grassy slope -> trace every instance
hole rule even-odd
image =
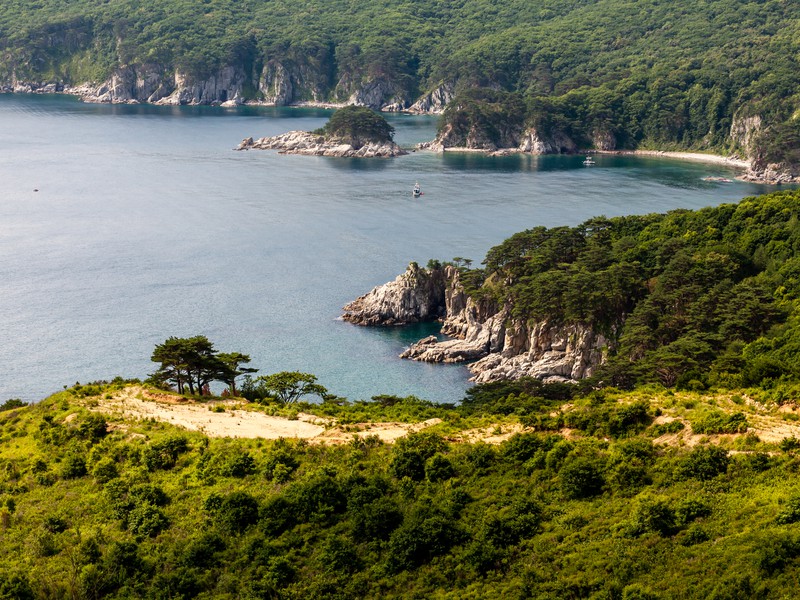
[[[652,445],[656,410],[692,423],[711,410],[742,411],[750,423],[770,421],[771,432],[797,423],[757,391],[719,394],[673,393],[645,387],[631,394],[609,393],[573,401],[569,413],[594,415],[584,431],[573,430],[568,443],[547,433],[518,436],[496,447],[449,442],[439,452],[455,475],[438,481],[430,461],[424,479],[400,478],[397,456],[421,448],[427,436],[397,447],[366,443],[329,447],[261,440],[212,440],[156,422],[114,422],[111,433],[93,443],[86,436],[92,422],[87,407],[99,408],[108,389],[84,397],[85,389],[60,393],[33,407],[0,413],[0,585],[13,572],[28,578],[35,597],[407,597],[472,598],[497,597],[734,597],[743,590],[778,598],[790,593],[800,571],[800,545],[793,524],[778,524],[778,516],[794,514],[791,500],[799,498],[793,442],[765,443],[755,435],[689,436],[685,429],[673,446]],[[135,531],[133,513],[143,505],[139,499],[120,510],[109,492],[121,484],[129,491],[145,483],[160,488],[170,501],[157,509],[169,522],[161,532]],[[208,497],[226,498],[238,490],[258,501],[260,518],[238,530],[221,513],[209,508]],[[716,442],[734,451],[726,470],[705,480],[687,471],[697,442],[702,449]],[[649,403],[648,419],[609,436],[608,414],[640,400]],[[90,473],[110,457],[119,475],[101,484],[96,476],[64,477],[70,454],[84,456]],[[570,470],[582,461],[594,465],[603,485],[585,498],[575,497]],[[179,436],[189,444],[171,468],[154,468],[147,451]],[[452,439],[459,429],[492,420],[485,410],[471,417],[443,408],[441,433]],[[272,508],[277,497],[290,504],[289,520],[277,526]],[[371,529],[364,525],[377,506],[390,509]],[[254,462],[241,473],[231,466],[246,451]],[[274,462],[282,455],[298,466],[275,473]],[[405,523],[394,531],[379,525],[390,521],[396,511]],[[126,559],[120,568],[121,542],[141,560]],[[440,547],[424,537],[429,529],[446,542]]]

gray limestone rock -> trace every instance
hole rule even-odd
[[[428,270],[412,263],[407,270],[393,281],[379,286],[344,307],[343,320],[360,325],[398,325],[435,320],[443,314],[445,298],[445,272],[441,269]]]
[[[328,139],[320,135],[309,132],[299,131],[292,131],[280,135],[253,141],[249,137],[239,145],[238,150],[249,149],[274,149],[284,154],[296,154],[318,156],[351,157],[368,158],[374,157],[381,158],[388,158],[406,154],[408,153],[393,142],[374,143],[370,142],[356,148],[349,143],[342,140]]]

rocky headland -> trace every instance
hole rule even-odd
[[[437,363],[471,362],[469,368],[473,375],[472,380],[479,383],[532,376],[547,381],[575,381],[590,376],[605,359],[611,340],[585,326],[576,324],[562,325],[546,322],[523,322],[511,316],[511,305],[497,306],[492,300],[477,301],[468,295],[460,281],[460,271],[452,266],[425,270],[412,263],[406,271],[392,282],[382,285],[344,307],[343,319],[356,324],[375,326],[400,325],[438,319],[442,321],[442,333],[452,338],[440,341],[433,335],[420,340],[401,354],[401,358]]]
[[[376,142],[367,142],[362,145],[354,144],[349,141],[337,138],[330,138],[310,132],[300,131],[291,131],[277,136],[262,138],[255,140],[251,137],[243,140],[236,149],[240,150],[261,149],[269,149],[278,150],[280,154],[294,154],[316,156],[350,157],[363,158],[367,157],[388,158],[404,155],[408,153],[392,141]]]
[[[445,291],[448,276],[453,274],[444,268],[431,270],[419,267],[416,263],[411,263],[405,273],[398,276],[395,280],[379,286],[345,306],[342,318],[346,321],[359,325],[372,326],[394,326],[435,320],[445,316]]]

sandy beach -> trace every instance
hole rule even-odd
[[[718,155],[695,152],[677,152],[650,150],[613,150],[607,151],[594,150],[585,152],[588,154],[610,155],[633,156],[650,156],[694,161],[728,166],[737,168],[746,169],[750,167],[750,162],[746,160]]]

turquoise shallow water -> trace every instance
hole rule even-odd
[[[116,376],[143,377],[153,370],[151,349],[169,336],[208,335],[220,350],[248,352],[262,373],[296,369],[315,373],[331,391],[355,399],[381,393],[412,394],[438,401],[458,401],[468,385],[465,367],[430,365],[398,360],[402,349],[430,329],[364,329],[338,321],[341,305],[396,276],[408,262],[463,256],[480,262],[488,249],[514,232],[537,225],[574,225],[600,213],[608,216],[710,206],[770,190],[762,185],[703,183],[703,175],[733,175],[727,168],[665,159],[598,156],[594,168],[582,167],[582,157],[486,157],[481,155],[416,153],[390,161],[284,156],[268,151],[232,152],[242,138],[320,127],[331,113],[310,109],[113,106],[83,104],[70,97],[0,95],[0,401],[13,396],[34,401],[68,384]],[[436,118],[391,115],[398,143],[408,145],[434,137]],[[413,201],[409,190],[418,179],[425,196]]]

